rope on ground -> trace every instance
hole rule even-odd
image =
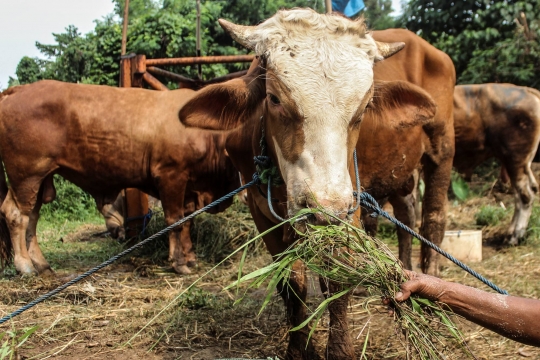
[[[68,287],[82,280],[114,262],[120,258],[143,246],[149,242],[167,233],[176,227],[180,225],[213,207],[231,198],[242,191],[258,183],[259,179],[255,173],[253,180],[228,194],[217,200],[194,212],[190,215],[163,229],[133,246],[112,257],[108,260],[78,276],[70,281],[43,295],[8,315],[0,319],[0,325],[29,309],[42,302],[59,293]]]
[[[399,227],[411,235],[420,240],[420,241],[448,259],[461,268],[494,290],[504,295],[508,295],[507,291],[502,289],[454,257],[450,254],[408,227],[382,209],[374,198],[369,194],[363,191],[360,195],[362,205],[365,207],[386,218]]]

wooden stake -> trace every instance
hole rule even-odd
[[[201,15],[200,0],[197,0],[196,3],[197,14],[196,23],[196,56],[199,57],[201,56]],[[202,78],[202,65],[198,63],[198,77],[200,81]]]
[[[121,55],[123,55],[126,53],[127,35],[128,20],[129,14],[129,0],[125,0],[125,4],[123,22],[122,38],[121,49]]]
[[[325,0],[326,6],[326,13],[328,14],[332,13],[332,0]]]

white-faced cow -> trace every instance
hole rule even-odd
[[[0,210],[8,225],[10,235],[2,238],[3,254],[9,256],[12,243],[15,268],[22,274],[45,273],[51,271],[37,244],[36,227],[41,206],[55,198],[53,175],[58,174],[90,193],[96,200],[99,209],[106,213],[122,188],[130,187],[137,188],[162,200],[166,223],[172,224],[201,204],[192,200],[193,194],[206,194],[203,198],[204,205],[213,199],[225,195],[239,185],[238,174],[225,152],[225,134],[184,127],[178,120],[179,109],[195,94],[191,89],[160,92],[149,90],[63,83],[54,81],[42,81],[32,84],[11,88],[0,94],[0,153],[10,185]],[[173,230],[170,234],[170,262],[177,273],[190,273],[188,265],[195,265],[195,256],[190,242],[180,235],[190,230],[186,227]],[[3,173],[0,177],[0,190],[7,189]],[[229,200],[214,210],[222,210],[231,204]]]
[[[497,158],[508,173],[515,195],[515,209],[513,218],[505,240],[508,244],[517,245],[520,238],[524,238],[531,213],[534,197],[538,190],[538,184],[531,170],[531,163],[537,151],[540,139],[540,92],[535,89],[507,84],[482,84],[480,85],[464,85],[455,87],[454,102],[454,119],[456,148],[454,165],[459,172],[464,174],[467,179],[471,178],[474,168],[486,160],[493,157]]]
[[[272,189],[275,210],[280,217],[288,217],[305,208],[321,205],[338,217],[345,219],[354,205],[351,175],[353,171],[352,156],[363,127],[362,118],[368,104],[374,117],[380,120],[382,127],[399,128],[407,135],[406,129],[430,122],[436,111],[436,104],[423,89],[405,82],[386,81],[374,84],[373,65],[400,50],[404,43],[377,43],[367,31],[362,19],[352,20],[336,15],[321,15],[310,9],[284,10],[257,26],[240,26],[220,19],[221,25],[239,42],[256,53],[258,60],[243,78],[204,88],[180,110],[180,120],[188,126],[235,131],[228,136],[226,148],[233,162],[246,180],[256,171],[252,156],[261,154],[261,134],[270,156],[285,184]],[[346,317],[348,297],[344,296],[329,304],[330,320],[327,357],[333,359],[351,359],[355,357]],[[288,283],[289,289],[284,288],[281,292],[287,307],[288,320],[296,327],[306,319],[305,303],[307,284],[304,265],[296,262]],[[258,229],[262,232],[280,222],[271,213],[264,195],[265,191],[252,188],[248,190],[247,201]],[[272,255],[277,256],[295,240],[295,232],[286,225],[264,236],[265,244]],[[311,346],[307,345],[307,329],[291,333],[287,354],[290,359],[312,359]],[[444,164],[446,173],[434,171],[434,175],[444,184],[448,184],[453,148],[451,143],[434,146],[432,169],[436,169],[437,160]],[[327,296],[340,289],[340,285],[331,283],[327,286],[322,282]],[[438,225],[442,219],[444,231],[444,210],[433,215]],[[327,218],[314,217],[307,220],[319,224],[327,224]],[[448,126],[434,125],[434,130],[445,131]],[[381,159],[377,166],[385,168],[385,159]],[[389,110],[393,116],[379,115]],[[437,206],[444,208],[444,197]],[[450,155],[450,165],[445,164]],[[433,138],[433,145],[440,140]],[[442,151],[446,156],[437,157]],[[450,135],[452,127],[450,116]]]

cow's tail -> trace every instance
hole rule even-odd
[[[5,216],[0,211],[0,267],[4,268],[12,262],[13,256],[13,250],[10,235]],[[7,180],[5,172],[2,158],[0,156],[0,207],[3,203],[8,193],[8,189]],[[0,102],[3,96],[6,92],[0,94]]]

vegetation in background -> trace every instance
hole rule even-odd
[[[495,226],[499,224],[504,218],[507,214],[507,210],[506,210],[499,206],[483,205],[480,209],[475,215],[475,220],[477,225],[482,226]]]
[[[538,246],[540,243],[540,205],[535,201],[530,219],[528,225],[526,233],[526,237],[525,241],[527,245],[534,245]]]
[[[468,184],[463,177],[458,174],[458,173],[453,171],[451,177],[451,188],[453,193],[457,199],[461,201],[465,201],[468,197],[470,193],[469,185]]]
[[[99,218],[99,215],[94,198],[75,185],[66,180],[60,176],[55,175],[54,180],[56,191],[56,199],[51,203],[43,205],[40,212],[41,219],[46,221],[81,220],[89,220]]]
[[[417,33],[429,42],[449,55],[453,60],[457,73],[458,83],[473,83],[504,82],[533,87],[540,89],[540,78],[537,76],[540,72],[540,0],[530,0],[526,1],[514,0],[499,1],[491,0],[464,1],[424,0],[409,0],[398,23],[403,26]]]

